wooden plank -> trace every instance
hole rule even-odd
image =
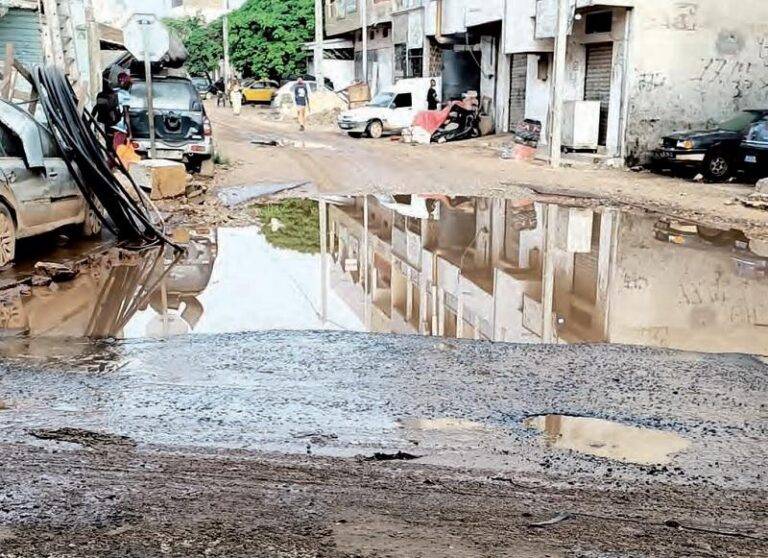
[[[14,71],[14,47],[13,43],[6,43],[4,68],[3,71],[3,78],[1,83],[0,81],[0,97],[5,100],[10,100],[11,93],[12,75]]]

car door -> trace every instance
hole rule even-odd
[[[17,230],[17,236],[25,236],[27,230],[32,227],[43,226],[49,222],[51,214],[51,202],[49,185],[42,167],[31,168],[27,161],[31,160],[33,164],[40,164],[35,156],[27,157],[25,152],[24,145],[16,132],[4,123],[0,123],[0,173],[7,189],[5,195],[8,203],[16,213],[18,223]]]
[[[403,129],[412,125],[415,115],[415,110],[413,104],[413,97],[412,93],[398,93],[393,100],[391,107],[391,114],[388,120],[388,128],[394,130]]]

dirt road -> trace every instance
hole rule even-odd
[[[753,191],[750,184],[701,184],[686,180],[620,170],[550,169],[546,165],[502,160],[497,149],[488,148],[488,140],[482,139],[443,145],[410,146],[386,139],[374,140],[349,138],[331,125],[316,126],[301,134],[294,123],[274,121],[265,108],[248,107],[238,119],[228,110],[214,107],[210,111],[220,152],[234,164],[217,179],[219,185],[237,185],[270,182],[310,181],[322,193],[452,193],[497,196],[533,197],[540,200],[555,196],[587,198],[597,203],[615,204],[657,211],[703,222],[711,226],[731,226],[743,229],[757,236],[768,237],[768,213],[734,203],[735,199]],[[259,135],[279,138],[288,144],[282,147],[264,147],[251,144],[250,140]]]
[[[0,371],[2,490],[0,494],[0,557],[158,556],[493,557],[763,557],[768,549],[765,515],[765,365],[751,357],[702,355],[620,347],[540,347],[358,334],[276,332],[119,343],[4,343]],[[525,420],[547,412],[546,436]],[[571,420],[603,421],[585,429]]]

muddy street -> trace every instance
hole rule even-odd
[[[131,253],[111,245],[92,245],[73,275],[41,281],[35,260],[78,261],[79,245],[63,242],[63,253],[35,253],[4,274],[0,352],[0,443],[2,454],[0,556],[157,556],[547,556],[578,557],[695,556],[760,557],[767,552],[765,463],[768,458],[766,296],[768,261],[762,241],[736,228],[719,229],[664,214],[471,196],[422,195],[261,198],[237,189],[234,210],[249,216],[249,226],[178,225],[171,235],[187,249],[181,256],[160,248]]]

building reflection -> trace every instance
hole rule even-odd
[[[551,343],[606,342],[705,351],[768,354],[768,255],[738,231],[722,231],[660,217],[621,212],[617,209],[572,207],[490,198],[449,198],[438,196],[367,197],[321,203],[327,214],[326,232],[330,266],[325,284],[362,318],[370,331],[430,335],[512,342]]]
[[[70,282],[6,291],[0,303],[0,330],[6,335],[17,335],[27,339],[44,338],[122,338],[127,324],[139,313],[151,309],[154,314],[147,324],[147,336],[163,337],[193,331],[205,310],[197,297],[208,285],[217,253],[217,236],[215,230],[207,228],[188,228],[175,231],[174,238],[186,248],[181,256],[170,250],[155,249],[137,253],[115,250],[97,258]]]

